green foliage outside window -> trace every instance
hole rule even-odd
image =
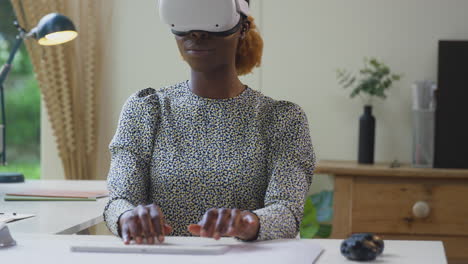
[[[27,161],[37,160],[38,159],[32,156],[38,156],[38,147],[40,143],[40,93],[37,82],[33,77],[26,76],[25,79],[17,80],[15,84],[5,92],[7,120],[7,146],[11,149],[8,157],[10,160]]]
[[[32,64],[30,62],[29,57],[24,44],[20,48],[19,52],[17,52],[14,60],[13,65],[8,78],[13,80],[14,78],[33,74]],[[11,46],[14,44],[8,42],[0,33],[0,62],[2,65],[6,62],[9,57],[9,54],[11,50]]]
[[[17,53],[13,62],[13,66],[4,86],[6,116],[7,122],[7,166],[0,166],[0,172],[19,172],[24,174],[26,178],[33,179],[39,179],[40,173],[40,92],[25,45],[23,44]],[[0,43],[0,67],[5,63],[8,58],[17,34],[17,29],[13,26],[14,16],[13,10],[9,1],[0,1]]]

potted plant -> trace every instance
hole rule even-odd
[[[352,98],[359,96],[363,100],[364,106],[364,113],[360,118],[359,137],[358,162],[362,164],[374,164],[375,130],[375,119],[372,113],[372,105],[375,97],[383,99],[387,98],[386,92],[393,84],[395,81],[399,81],[402,75],[392,74],[390,68],[382,62],[377,60],[376,58],[364,58],[364,67],[359,71],[359,75],[352,74],[351,72],[341,69],[337,70],[337,78],[340,86],[346,89],[348,88],[352,88],[350,96]]]

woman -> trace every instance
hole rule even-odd
[[[246,241],[292,238],[297,235],[302,217],[304,200],[311,182],[315,161],[306,115],[299,106],[291,102],[274,100],[241,83],[238,76],[251,72],[254,67],[260,65],[263,43],[251,17],[242,16],[241,27],[229,36],[214,36],[206,32],[194,31],[184,36],[175,36],[181,55],[191,68],[191,80],[155,91],[150,88],[138,92],[130,97],[123,108],[117,131],[110,145],[112,158],[108,181],[110,200],[105,209],[104,216],[109,229],[127,244],[134,240],[137,244],[163,242],[165,235],[187,236],[192,235],[217,239],[223,236],[230,236]]]

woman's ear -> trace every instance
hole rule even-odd
[[[246,19],[243,23],[242,27],[241,32],[240,38],[242,39],[246,39],[245,38],[247,34],[250,29],[251,23],[250,21]]]

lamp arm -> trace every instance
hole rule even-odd
[[[23,38],[20,33],[20,35],[18,35],[15,43],[7,61],[4,65],[0,71],[0,103],[1,115],[0,136],[1,154],[0,165],[6,165],[6,119],[5,108],[4,89],[3,85],[11,69],[13,60],[22,43],[23,43]]]
[[[4,83],[6,79],[6,78],[10,71],[12,66],[12,63],[16,54],[20,47],[23,42],[23,38],[19,35],[18,35],[15,43],[9,55],[9,57],[8,59],[0,71],[0,85]]]

